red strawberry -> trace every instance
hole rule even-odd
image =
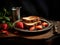
[[[42,25],[38,25],[37,24],[36,29],[38,29],[42,30],[43,29]]]
[[[8,28],[8,24],[7,23],[3,23],[1,26],[2,29],[7,29]]]
[[[2,33],[8,35],[10,33],[6,30],[1,30]]]
[[[23,22],[17,22],[16,25],[16,27],[21,28],[23,29],[24,27]]]
[[[32,26],[32,28],[31,26],[29,30],[32,31],[35,29],[35,26]]]
[[[41,24],[46,27],[48,26],[48,23],[44,22]]]

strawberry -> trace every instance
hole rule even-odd
[[[1,30],[2,33],[8,35],[10,33],[6,30]]]
[[[29,30],[32,31],[35,29],[35,26],[32,26],[32,28],[31,26]]]
[[[7,23],[3,23],[1,26],[2,29],[7,29],[8,28],[8,24]]]
[[[23,22],[17,22],[16,25],[16,27],[21,28],[23,29],[24,27]]]
[[[1,30],[2,33],[6,33],[8,31],[6,30]]]
[[[48,23],[44,22],[41,24],[46,27],[48,26]]]
[[[43,29],[42,25],[38,25],[37,24],[36,29],[42,30]]]

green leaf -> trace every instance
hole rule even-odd
[[[3,10],[6,12],[7,10],[4,8]]]
[[[5,16],[4,15],[4,19],[7,21],[10,21],[10,18]]]
[[[12,27],[12,23],[11,22],[7,22],[7,23],[9,26],[10,29]]]

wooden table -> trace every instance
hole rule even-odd
[[[2,40],[2,39],[7,39],[11,41],[11,40],[17,42],[18,44],[19,42],[22,43],[23,42],[24,44],[35,44],[35,41],[37,44],[41,42],[41,40],[44,40],[45,41],[47,39],[48,41],[47,41],[48,43],[47,44],[51,44],[52,41],[49,38],[53,37],[55,35],[53,34],[53,30],[51,29],[52,30],[42,35],[36,35],[36,36],[22,36],[20,34],[15,34],[11,32],[8,35],[2,35],[0,34],[0,39]],[[57,29],[58,34],[60,34],[60,21],[54,21],[58,28]],[[46,42],[44,43],[45,44]],[[49,39],[49,40],[48,39]],[[18,42],[17,41],[18,41]]]

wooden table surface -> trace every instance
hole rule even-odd
[[[12,43],[12,41],[14,42],[14,45],[17,42],[17,43],[22,44],[24,43],[24,44],[27,44],[28,43],[28,44],[34,44],[37,43],[38,44],[38,43],[42,43],[43,44],[44,43],[44,44],[46,44],[46,42],[44,43],[44,40],[43,43],[42,43],[42,41],[39,40],[39,39],[45,39],[45,38],[49,38],[52,37],[54,34],[53,34],[53,30],[52,29],[49,32],[42,35],[36,35],[36,36],[22,36],[22,39],[20,34],[15,34],[13,33],[15,31],[11,32],[7,35],[0,34],[0,38],[2,39],[0,41],[4,39],[5,40],[4,42],[7,43],[9,41],[5,42],[7,40],[7,38],[9,38],[8,40],[10,40],[9,43],[11,42]],[[60,21],[54,21],[56,26],[57,26],[57,31],[60,34]],[[47,41],[47,45],[49,45],[52,44],[53,41],[51,41],[49,40]],[[31,40],[26,40],[26,39],[38,39],[38,41],[37,40],[33,40],[31,41]],[[14,38],[14,37],[18,37],[18,38]],[[11,39],[13,40],[11,41]],[[26,38],[24,39],[24,38]],[[11,31],[12,31],[12,30]],[[20,38],[21,38],[21,39]],[[6,39],[6,40],[5,39]],[[2,42],[3,42],[3,41]]]

